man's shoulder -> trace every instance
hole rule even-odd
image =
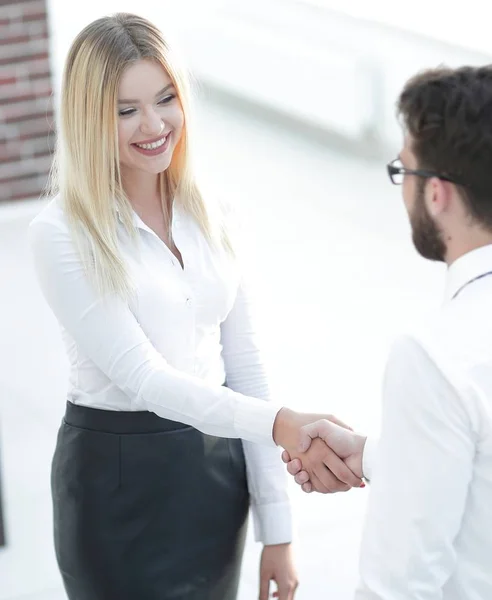
[[[462,388],[467,382],[476,365],[488,363],[492,366],[492,325],[489,318],[484,320],[478,328],[476,315],[471,312],[457,311],[457,307],[448,305],[440,309],[432,312],[400,334],[393,342],[392,353],[396,353],[402,356],[420,353],[421,357],[438,368],[450,383],[457,388]]]
[[[417,347],[425,351],[432,355],[439,347],[442,340],[441,330],[446,329],[442,327],[444,316],[442,310],[437,309],[408,323],[407,326],[396,335],[393,341],[392,348],[394,352],[416,351]]]

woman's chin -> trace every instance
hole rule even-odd
[[[144,172],[150,175],[156,175],[166,171],[169,167],[171,163],[171,157],[166,156],[159,159],[161,160],[148,160],[127,162],[125,161],[120,163],[121,170],[128,174],[132,172]]]

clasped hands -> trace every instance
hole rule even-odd
[[[345,491],[355,487],[364,487],[362,465],[363,453],[366,437],[354,432],[347,425],[331,415],[299,413],[283,407],[278,413],[274,424],[273,435],[275,442],[284,449],[282,457],[290,474],[295,476],[295,480],[305,492],[317,491],[324,494]]]

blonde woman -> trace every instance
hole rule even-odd
[[[280,600],[292,600],[298,583],[291,555],[291,520],[284,473],[274,440],[294,452],[299,426],[320,416],[295,414],[270,403],[266,378],[256,343],[248,299],[224,220],[205,203],[190,171],[187,84],[160,32],[149,22],[134,15],[119,14],[90,23],[73,42],[67,59],[62,89],[59,136],[54,173],[57,194],[30,225],[30,240],[42,291],[60,324],[71,365],[70,386],[65,416],[59,434],[52,467],[55,545],[57,558],[69,600],[232,600],[236,598],[249,504],[253,509],[256,539],[263,543],[260,599],[267,600],[271,580],[276,581]],[[334,490],[361,483],[338,461]]]

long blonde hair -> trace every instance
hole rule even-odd
[[[118,90],[122,75],[127,67],[142,59],[151,59],[163,66],[174,85],[186,120],[181,137],[175,148],[169,169],[159,175],[163,199],[163,209],[165,195],[176,200],[196,221],[210,245],[220,244],[232,253],[232,248],[225,228],[213,218],[205,203],[192,172],[189,148],[189,90],[187,74],[178,65],[160,31],[146,19],[132,14],[119,13],[93,21],[81,31],[72,43],[64,69],[57,145],[49,185],[49,194],[60,194],[73,233],[89,275],[99,292],[120,294],[127,297],[132,288],[118,242],[118,213],[128,234],[135,240],[137,236],[132,217],[132,208],[123,188],[119,164],[117,109]]]

